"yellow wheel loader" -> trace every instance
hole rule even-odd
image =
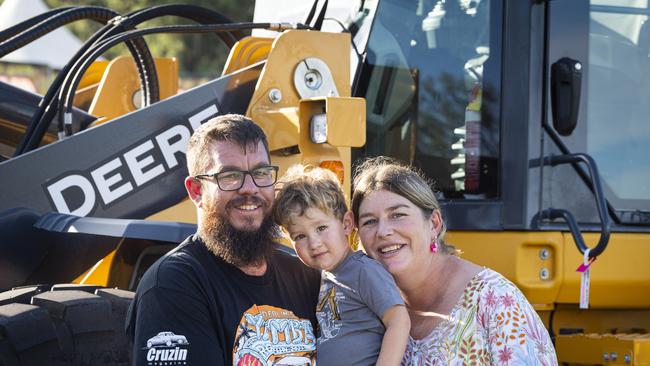
[[[42,97],[0,83],[0,288],[0,358],[5,365],[60,364],[127,364],[129,356],[122,330],[124,312],[143,272],[154,262],[195,230],[194,207],[184,199],[185,145],[192,132],[209,117],[227,113],[244,113],[260,124],[268,135],[272,159],[283,171],[294,162],[313,163],[337,172],[349,195],[353,163],[366,156],[389,155],[419,167],[435,183],[449,230],[448,241],[461,250],[464,258],[499,271],[519,286],[544,320],[554,342],[561,365],[650,365],[650,170],[650,126],[647,122],[650,91],[650,3],[644,0],[363,0],[284,3],[257,1],[254,23],[232,23],[215,11],[182,5],[167,5],[121,15],[99,7],[59,8],[8,30],[0,30],[0,58],[56,27],[83,18],[107,24],[87,41]],[[206,48],[213,42],[224,42],[231,50],[221,77],[178,94],[177,65],[173,59],[153,59],[142,36],[159,33],[204,33]],[[197,24],[146,28],[138,24],[165,15],[183,16]],[[95,62],[104,51],[126,41],[131,57]]]

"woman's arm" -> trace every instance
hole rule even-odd
[[[386,329],[383,338],[380,353],[377,361],[376,366],[393,366],[400,365],[402,359],[405,352],[406,347],[410,330],[410,319],[405,306],[401,305],[395,305],[388,309],[382,316],[382,321]]]

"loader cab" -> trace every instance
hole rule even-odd
[[[650,40],[649,3],[645,1],[595,1],[535,2],[496,0],[423,0],[411,2],[384,0],[364,3],[366,14],[375,14],[367,35],[358,33],[354,40],[365,46],[360,52],[363,62],[355,78],[354,93],[367,99],[367,143],[354,157],[388,155],[413,164],[426,173],[438,191],[451,230],[502,230],[561,229],[566,223],[540,218],[539,213],[549,208],[562,208],[572,213],[583,231],[601,231],[596,201],[584,166],[535,164],[546,157],[575,153],[591,155],[599,168],[608,213],[612,218],[612,231],[647,231],[650,220],[650,165],[644,161],[650,152],[647,97],[650,91],[649,54]],[[576,61],[581,69],[575,100],[553,90],[551,68],[562,57]],[[577,116],[575,129],[561,136],[556,129],[546,130],[545,125],[554,126],[553,97],[563,102],[564,108],[574,102]]]

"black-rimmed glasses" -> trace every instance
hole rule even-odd
[[[208,178],[214,178],[216,181],[219,188],[224,191],[233,191],[238,190],[243,186],[246,175],[250,175],[252,178],[255,185],[261,188],[271,186],[276,182],[277,178],[278,166],[264,166],[251,170],[228,170],[211,174],[201,174],[193,176],[195,179]]]

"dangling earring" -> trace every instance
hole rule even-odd
[[[430,251],[433,253],[437,253],[438,249],[438,243],[437,238],[434,238],[430,245]]]

